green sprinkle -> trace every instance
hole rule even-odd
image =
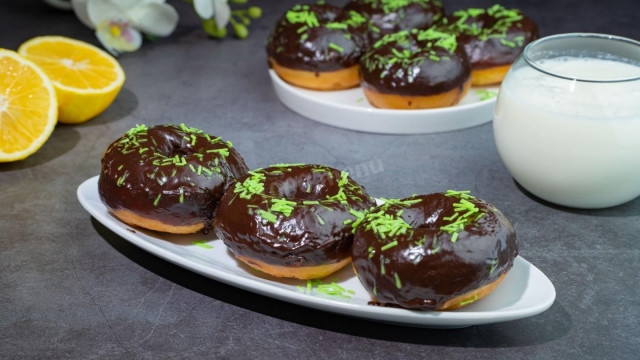
[[[347,299],[351,299],[350,295],[354,295],[356,293],[352,290],[346,289],[335,282],[335,280],[328,284],[324,284],[321,280],[317,279],[307,280],[306,292],[311,293],[314,291],[319,294],[336,297]],[[306,287],[298,286],[298,290],[304,291]]]
[[[511,48],[515,48],[515,43],[511,41],[509,41],[505,39],[500,39],[500,43],[503,45],[507,46]]]
[[[480,97],[479,101],[483,101],[491,99],[497,97],[498,93],[495,91],[481,89],[476,91],[476,95],[479,95]]]
[[[136,124],[136,126],[128,131],[127,132],[126,134],[130,136],[132,136],[146,131],[147,130],[148,130],[146,126],[144,125],[140,125]]]
[[[339,297],[344,298],[351,298],[350,296],[343,294],[348,291],[342,287],[334,282],[329,283],[331,284],[323,284],[317,285],[315,291],[322,294],[326,295]],[[348,292],[353,294],[353,291]]]
[[[302,11],[296,11],[290,10],[284,15],[290,23],[294,24],[303,23],[307,25],[305,26],[311,27],[315,27],[319,26],[319,22],[317,18],[315,13],[306,10]]]
[[[161,192],[160,195],[159,193],[153,203],[154,206],[157,206],[161,197]]]
[[[398,245],[398,244],[397,240],[396,240],[381,247],[381,251],[385,251],[389,249]]]
[[[468,14],[473,17],[477,17],[477,16],[485,13],[485,10],[480,8],[471,8],[467,9],[467,11]]]
[[[395,284],[398,289],[402,288],[402,284],[399,277],[397,273],[394,273]]]
[[[224,157],[230,156],[229,155],[229,150],[225,148],[220,148],[222,149],[211,149],[206,151],[206,153],[217,153]]]
[[[303,204],[306,205],[318,205],[321,203],[318,201],[308,201],[307,200],[303,201]]]
[[[129,173],[130,172],[126,171],[125,172],[122,176],[118,178],[117,183],[116,183],[118,187],[122,186],[127,177],[128,177]]]
[[[291,201],[289,201],[283,198],[279,199],[273,199],[272,202],[273,203],[270,209],[271,211],[280,212],[284,214],[286,216],[290,216],[294,209],[294,206],[298,203]]]
[[[324,220],[320,215],[316,215],[318,221],[321,225],[325,225],[325,221]]]
[[[290,163],[288,164],[284,163],[280,163],[278,164],[273,164],[268,166],[271,167],[294,167],[307,165],[304,163]]]
[[[450,221],[455,219],[459,214],[460,213],[455,212],[452,216],[448,217],[443,217],[443,220]]]
[[[121,171],[124,166],[122,165],[121,165],[116,169],[119,171]]]
[[[338,45],[334,43],[329,43],[328,46],[333,49],[341,53],[345,50],[344,49]]]
[[[182,124],[181,122],[180,127],[184,132],[189,133],[197,133],[195,134],[203,133],[203,131],[198,129],[194,127],[187,127],[183,122]]]
[[[467,190],[465,191],[446,190],[448,191],[445,194],[445,196],[454,196],[459,198],[470,199],[474,199],[475,197],[468,194],[472,191]]]
[[[363,99],[365,98],[361,97],[357,99],[356,102],[357,103],[361,103],[361,102],[365,100]]]
[[[184,190],[182,186],[181,186],[179,190],[180,197],[179,198],[179,202],[182,203],[183,203],[184,199]]]
[[[385,214],[383,209],[375,213],[369,212],[364,216],[364,220],[367,224],[365,228],[367,230],[371,230],[383,239],[384,239],[388,236],[394,236],[400,234],[404,234],[411,229],[411,226],[401,218],[390,214]]]
[[[250,171],[249,174],[251,175],[242,182],[236,182],[234,189],[234,193],[238,194],[242,198],[246,199],[250,199],[252,195],[257,194],[261,194],[264,190],[264,183],[265,175],[258,172]]]
[[[478,297],[476,293],[473,298],[462,301],[458,304],[461,306],[469,304],[474,302],[478,300]]]
[[[277,221],[277,216],[273,214],[263,210],[258,210],[258,212],[263,219],[273,223],[276,223]]]
[[[199,240],[201,241],[196,241],[192,242],[192,244],[206,249],[213,249],[213,246],[208,245],[206,242],[207,241]]]
[[[348,24],[336,22],[326,23],[325,27],[329,29],[346,29],[348,28]]]

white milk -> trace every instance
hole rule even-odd
[[[598,208],[617,205],[630,200],[640,195],[640,80],[610,83],[599,83],[568,80],[552,76],[529,67],[523,67],[511,72],[502,84],[495,108],[494,131],[497,148],[506,166],[516,180],[526,189],[541,198],[562,205],[584,208]],[[608,80],[640,76],[640,66],[609,60],[586,58],[563,57],[542,61],[538,64],[549,72],[593,80]]]

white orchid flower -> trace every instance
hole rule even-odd
[[[231,10],[227,0],[193,0],[194,9],[198,15],[203,19],[209,19],[214,18],[218,31],[226,27],[229,21],[231,14]]]
[[[152,36],[168,36],[175,30],[179,17],[177,11],[163,0],[72,0],[73,9],[77,17],[87,26],[96,30],[96,36],[105,48],[114,55],[123,52],[135,51],[142,45],[142,32]]]

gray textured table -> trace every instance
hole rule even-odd
[[[243,42],[230,38],[220,41],[206,38],[185,3],[172,2],[183,15],[173,36],[145,45],[137,52],[119,57],[128,78],[114,104],[97,118],[78,126],[59,125],[43,148],[25,161],[0,166],[0,358],[173,358],[178,357],[253,358],[495,358],[636,359],[640,350],[640,295],[636,274],[640,273],[640,199],[609,210],[581,211],[550,206],[528,195],[513,182],[497,155],[490,124],[443,134],[408,136],[387,136],[348,131],[319,124],[297,115],[279,103],[268,79],[263,45],[269,27],[291,2],[253,2],[263,7],[264,17],[252,25],[250,37]],[[279,162],[323,163],[338,168],[354,168],[359,164],[372,164],[378,171],[354,175],[374,196],[399,197],[448,189],[468,189],[502,209],[516,226],[522,255],[549,276],[558,293],[554,305],[541,315],[511,322],[453,330],[434,330],[392,326],[325,313],[260,296],[196,275],[136,248],[91,218],[76,200],[76,189],[83,180],[98,174],[101,153],[109,143],[135,124],[184,123],[230,138],[252,168]],[[579,1],[545,2],[516,0],[502,3],[520,7],[538,22],[543,35],[574,31],[605,32],[640,39],[640,5],[635,1]],[[35,35],[60,34],[97,43],[91,31],[80,24],[72,14],[47,8],[40,0],[0,0],[0,47],[15,49],[25,40]],[[473,2],[450,0],[449,9],[468,6]]]

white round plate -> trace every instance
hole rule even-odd
[[[367,132],[393,134],[417,134],[441,132],[457,130],[479,125],[492,120],[495,101],[495,97],[483,100],[487,91],[497,94],[499,86],[486,87],[472,87],[467,95],[457,105],[445,108],[417,110],[399,110],[374,108],[366,99],[361,87],[346,90],[332,91],[317,91],[300,88],[289,84],[282,80],[273,70],[268,70],[277,96],[286,106],[303,116],[322,123],[342,128]]]
[[[155,255],[189,270],[245,290],[315,309],[376,321],[408,326],[438,328],[453,328],[509,321],[536,315],[548,309],[553,303],[556,295],[554,287],[548,278],[537,268],[521,257],[517,257],[512,268],[494,291],[485,298],[458,310],[442,312],[412,310],[368,305],[371,298],[349,266],[329,276],[324,283],[333,281],[351,293],[344,297],[326,295],[307,288],[307,283],[301,280],[274,278],[251,269],[235,260],[226,247],[212,232],[208,234],[176,235],[141,230],[124,224],[111,215],[100,199],[98,191],[98,175],[82,183],[76,191],[81,204],[96,220],[127,241]]]

